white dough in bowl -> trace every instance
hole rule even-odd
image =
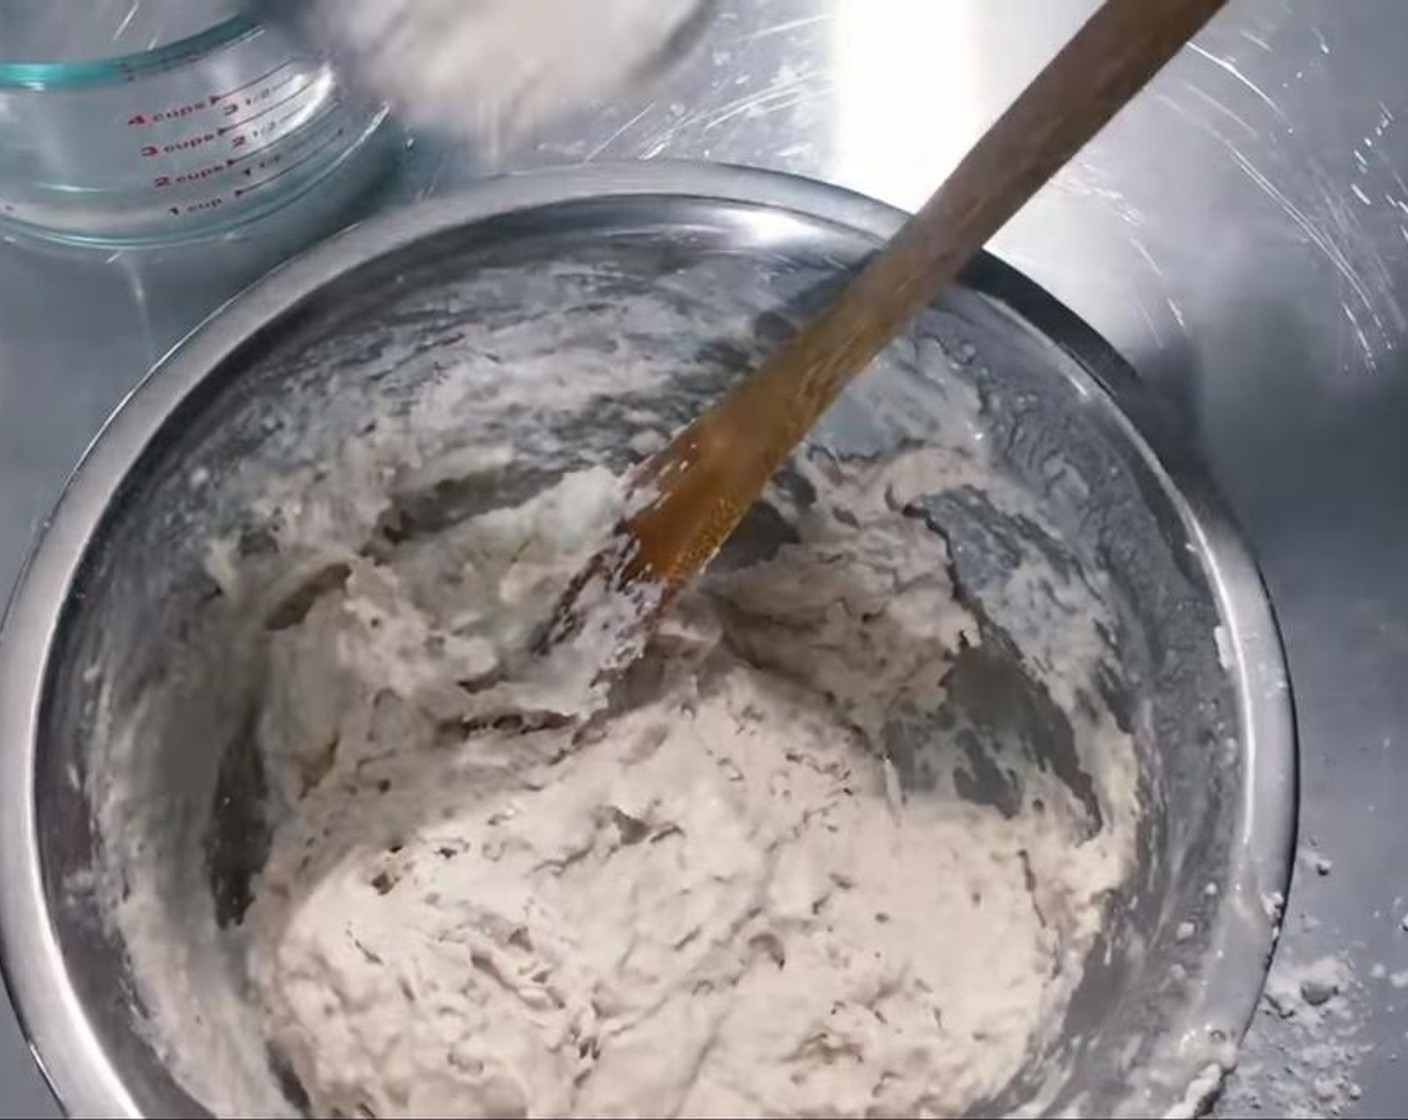
[[[1052,561],[1040,502],[992,466],[976,402],[960,380],[870,379],[841,401],[858,433],[846,451],[822,432],[796,455],[718,560],[675,606],[644,656],[608,696],[529,655],[533,637],[621,513],[622,448],[654,446],[716,386],[681,378],[681,358],[654,352],[655,340],[686,336],[690,306],[659,298],[591,306],[587,327],[571,314],[478,331],[432,355],[438,371],[400,395],[354,370],[318,416],[277,429],[290,451],[276,473],[263,457],[226,482],[241,511],[236,533],[204,542],[210,589],[180,629],[167,675],[149,677],[111,725],[94,803],[109,865],[100,878],[161,1058],[196,1099],[219,1114],[303,1107],[318,1115],[954,1115],[1008,1100],[1034,1109],[1063,1076],[1066,1017],[1117,893],[1129,883],[1142,813],[1134,744],[1102,697],[1114,650],[1101,573]],[[1053,760],[1038,742],[976,743],[954,681],[1003,662],[1068,725],[1068,756]],[[955,556],[924,510],[931,495],[980,494],[997,519],[1034,530],[1000,539],[1003,563],[984,570],[981,598],[957,584]],[[256,819],[267,835],[235,890],[222,880],[223,829],[243,842]],[[202,762],[183,803],[168,797],[170,759]],[[260,780],[229,787],[247,743]],[[563,361],[577,331],[621,346],[580,345]],[[254,788],[259,812],[227,815]],[[556,269],[542,283],[569,286],[577,275]],[[406,316],[408,341],[421,339],[423,320]],[[516,291],[513,305],[552,304]]]
[[[916,464],[912,456],[879,470],[810,475],[821,499],[798,523],[799,537],[767,561],[712,578],[686,601],[627,683],[617,709],[583,731],[574,724],[534,731],[476,726],[481,697],[456,683],[491,670],[493,640],[476,649],[463,632],[494,618],[526,588],[547,604],[579,561],[580,526],[566,511],[599,510],[609,530],[615,481],[603,471],[572,475],[517,509],[495,511],[371,561],[355,560],[344,586],[318,599],[301,622],[275,634],[262,742],[289,804],[248,918],[254,991],[271,1033],[320,1113],[525,1115],[954,1114],[996,1093],[1011,1079],[1071,991],[1099,922],[1101,901],[1126,872],[1132,834],[1120,827],[1082,843],[1079,805],[1055,780],[1032,785],[1048,809],[1012,819],[939,790],[894,800],[881,747],[887,715],[941,702],[943,678],[961,642],[978,640],[976,623],[952,598],[942,538],[888,505]]]

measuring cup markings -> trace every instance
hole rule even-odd
[[[150,117],[142,113],[138,113],[129,118],[126,123],[128,127],[139,127],[154,123],[158,123],[170,120],[179,119],[201,110],[205,105],[201,102],[197,102],[151,113]]]
[[[256,190],[269,185],[317,158],[325,150],[347,136],[348,128],[345,123],[332,130],[324,130],[321,126],[325,119],[332,117],[341,104],[340,100],[334,100],[294,130],[284,132],[287,142],[274,151],[275,138],[241,156],[232,157],[194,173],[169,177],[169,182],[161,185],[186,185],[206,179],[218,186],[220,193],[168,207],[168,212],[177,215],[201,212],[247,196]],[[273,130],[298,114],[293,113],[267,126]],[[239,186],[229,189],[229,180],[243,176]]]
[[[153,187],[157,189],[164,189],[172,187],[186,185],[212,177],[221,173],[227,169],[228,161],[172,175],[158,175],[153,178]]]
[[[295,73],[273,82],[273,75],[293,65],[291,59],[258,79],[234,90],[204,95],[201,99],[150,113],[137,112],[125,121],[129,128],[139,129],[161,123],[179,122],[192,124],[198,131],[166,140],[147,139],[138,149],[142,158],[151,159],[166,155],[182,155],[240,130],[249,123],[295,100],[319,84],[319,75],[310,76],[303,85],[266,105],[262,104],[303,75]],[[240,111],[255,108],[255,112],[238,118]],[[252,92],[241,95],[241,90],[252,88]],[[243,146],[246,141],[240,141],[235,147]]]
[[[260,157],[254,165],[241,167],[243,174],[248,175],[255,169],[265,169],[283,160],[286,156],[297,152],[319,136],[322,123],[337,112],[342,105],[341,98],[335,98],[320,108],[316,114],[288,129],[281,135],[287,140],[276,153],[271,151],[278,136],[259,146],[245,150],[239,155],[228,158],[224,165],[229,168],[247,164],[251,160]],[[298,114],[294,112],[270,125],[275,131]]]
[[[171,219],[226,209],[215,221],[225,223],[240,213],[256,214],[284,193],[294,197],[343,161],[341,156],[360,149],[384,119],[384,111],[345,97],[329,62],[308,55],[279,28],[255,27],[247,33],[199,38],[194,50],[162,51],[155,66],[142,59],[105,61],[80,83],[66,70],[59,84],[46,71],[26,79],[20,93],[8,92],[0,80],[0,99],[23,106],[25,113],[11,113],[11,121],[35,119],[23,128],[0,121],[0,150],[16,165],[15,188],[0,191],[0,215],[66,237],[146,239],[149,229],[155,241],[186,224]],[[355,162],[353,174],[359,181],[373,174],[379,157]],[[72,145],[51,145],[31,137],[73,136]],[[9,144],[6,128],[18,135],[20,144]]]
[[[253,121],[265,116],[289,103],[318,85],[318,80],[315,76],[292,93],[248,116],[217,128],[217,135],[224,135],[244,128]]]
[[[321,77],[313,75],[295,90],[260,108],[256,108],[302,76],[296,73],[274,81],[274,75],[287,68],[287,63],[232,91],[210,95],[207,102],[193,103],[201,111],[219,108],[223,115],[253,108],[255,112],[236,121],[159,145],[143,145],[143,156],[182,155],[228,135],[231,151],[248,150],[201,166],[178,171],[171,170],[152,176],[153,187],[161,191],[208,181],[217,186],[221,193],[167,206],[167,212],[176,215],[199,212],[222,205],[229,180],[240,174],[248,180],[228,193],[228,200],[240,199],[256,188],[288,173],[346,134],[345,126],[330,134],[311,132],[340,106],[340,98],[335,98],[310,117],[300,120],[315,101],[304,95],[317,92]],[[303,151],[321,135],[321,140],[301,158],[286,164],[286,153],[268,151],[287,137],[287,155]],[[252,123],[290,104],[293,109],[259,125]],[[170,116],[175,120],[191,116],[178,111]],[[271,171],[275,174],[255,178],[256,172]],[[264,141],[250,148],[252,139]],[[251,157],[261,157],[250,164]]]
[[[279,80],[258,88],[251,93],[242,95],[233,93],[213,96],[212,103],[223,102],[221,111],[228,115],[234,115],[235,109],[231,107],[241,105],[251,107],[267,100],[289,83],[297,80],[299,76],[296,72]]]
[[[272,174],[258,178],[233,190],[233,197],[238,198],[248,194],[255,190],[268,185],[318,156],[323,150],[343,137],[347,133],[344,125],[323,135],[319,142],[306,149],[299,158],[289,161],[285,158],[292,153],[286,152],[277,153],[259,161],[256,167],[247,170],[273,170]]]
[[[168,208],[168,212],[174,216],[181,216],[211,211],[223,205],[226,200],[221,196],[214,197]]]
[[[346,135],[346,126],[340,126],[334,131],[325,136],[321,142],[308,151],[299,159],[287,164],[270,175],[234,190],[233,197],[240,198],[277,180],[318,156],[325,149]],[[278,162],[276,158],[267,162],[272,166]]]
[[[205,132],[191,135],[171,142],[158,145],[143,145],[140,150],[142,156],[146,158],[183,153],[213,142],[218,138],[215,132]]]
[[[241,92],[266,80],[292,66],[294,60],[289,59],[259,77],[229,91],[204,95],[195,100],[147,113],[139,111],[127,119],[126,126],[136,128],[184,119],[193,115],[218,106],[225,116],[232,115],[238,111],[239,104],[228,100],[238,96]],[[278,82],[258,89],[244,104],[253,104],[256,98],[261,100],[299,76],[294,74]]]
[[[235,96],[252,86],[256,86],[293,65],[294,59],[287,59],[268,71],[230,90],[219,93],[210,94],[211,105],[219,102]]]

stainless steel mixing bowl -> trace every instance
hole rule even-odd
[[[346,233],[279,270],[212,317],[133,394],[74,475],[13,600],[0,647],[0,899],[6,974],[32,1044],[63,1103],[75,1113],[187,1114],[200,1108],[172,1078],[146,1023],[120,936],[99,910],[95,871],[104,856],[90,798],[105,779],[111,721],[153,680],[181,671],[169,658],[200,599],[210,593],[201,542],[250,522],[243,464],[291,465],[312,416],[352,433],[372,396],[412,398],[436,372],[439,356],[488,322],[533,314],[580,314],[664,285],[695,311],[695,338],[644,339],[680,366],[681,416],[741,368],[902,220],[897,211],[826,185],[742,169],[658,163],[585,168],[486,182],[461,198],[392,214]],[[1043,1104],[1055,1110],[1157,1112],[1187,1106],[1212,1085],[1256,1006],[1288,870],[1295,798],[1292,711],[1275,627],[1254,566],[1159,412],[1122,361],[1072,315],[1009,268],[984,256],[887,357],[896,368],[914,365],[936,339],[977,398],[998,462],[1042,502],[1050,530],[1016,522],[963,489],[932,495],[927,516],[950,538],[956,578],[976,603],[1015,538],[1037,534],[1055,562],[1095,567],[1109,575],[1122,671],[1103,690],[1137,741],[1146,813],[1135,880],[1114,900],[1055,1050],[1040,1054],[986,1111],[1021,1109],[1051,1069],[1070,1069]],[[206,737],[144,742],[138,795],[161,800],[188,848],[257,861],[258,820],[244,803],[216,821],[230,847],[212,842],[207,823],[235,729],[213,707]],[[977,669],[952,689],[974,721],[1039,753],[1062,729],[1019,669]],[[576,308],[529,304],[554,290],[529,281],[589,261],[602,280]],[[465,284],[495,269],[499,300],[467,299]],[[717,333],[742,308],[747,330],[727,338]],[[586,419],[582,445],[606,438]],[[610,346],[586,329],[580,346]],[[214,890],[233,881],[214,867]]]

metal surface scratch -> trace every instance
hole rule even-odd
[[[1166,297],[1166,303],[1171,313],[1175,319],[1181,331],[1186,334],[1187,330],[1187,326],[1183,312],[1177,302],[1171,297]]]
[[[134,0],[134,1],[114,32],[112,36],[113,41],[117,41],[127,29],[136,16],[141,4],[141,0]]]
[[[658,135],[641,150],[640,158],[648,160],[656,158],[662,154],[672,141],[673,137],[673,132],[666,132]]]
[[[1354,310],[1347,301],[1341,301],[1341,311],[1355,337],[1357,343],[1370,372],[1377,373],[1377,360],[1362,326],[1357,317]]]
[[[1401,193],[1400,197],[1408,200],[1408,185],[1390,158],[1379,148],[1373,153],[1378,163],[1390,176],[1395,186]]]
[[[1153,318],[1149,313],[1142,300],[1136,298],[1134,302],[1139,314],[1147,326],[1157,349],[1163,349],[1165,345],[1162,335]]]
[[[1369,305],[1375,326],[1381,331],[1381,342],[1386,349],[1393,349],[1397,338],[1408,324],[1396,294],[1394,278],[1383,256],[1376,248],[1376,238],[1364,226],[1361,213],[1351,206],[1335,178],[1328,174],[1320,162],[1312,159],[1307,161],[1308,171],[1319,187],[1326,212],[1333,222],[1342,242],[1356,250],[1359,271],[1377,297],[1375,304]],[[1352,192],[1364,206],[1372,206],[1368,194],[1356,183],[1351,183]],[[1380,154],[1381,159],[1402,190],[1402,179]],[[1385,330],[1378,309],[1389,318],[1391,330]]]
[[[1297,169],[1318,191],[1324,214],[1317,220],[1266,175],[1228,135],[1207,119],[1200,119],[1188,107],[1164,95],[1157,99],[1180,116],[1203,129],[1205,133],[1223,146],[1241,173],[1293,223],[1333,267],[1354,298],[1340,300],[1340,310],[1359,347],[1368,369],[1377,370],[1377,350],[1370,337],[1369,327],[1384,349],[1392,349],[1392,338],[1381,317],[1375,289],[1383,293],[1383,306],[1400,331],[1405,320],[1385,265],[1376,252],[1369,251],[1367,264],[1373,276],[1373,287],[1351,257],[1341,237],[1352,243],[1363,239],[1357,216],[1348,211],[1341,188],[1314,160],[1308,160]],[[1333,229],[1324,228],[1327,220]]]
[[[772,82],[768,86],[721,105],[706,113],[692,115],[682,123],[690,124],[702,120],[704,132],[711,131],[739,116],[758,115],[787,108],[806,100],[809,96],[831,86],[831,78],[819,67]]]
[[[1168,288],[1168,277],[1143,240],[1138,235],[1131,235],[1130,242],[1136,252],[1146,264],[1158,281],[1161,288]],[[1181,309],[1171,296],[1166,295],[1164,301],[1180,330],[1186,333],[1186,322]],[[1140,309],[1146,320],[1152,322],[1150,317],[1141,304]],[[1162,346],[1161,332],[1155,331],[1156,340]]]
[[[597,144],[583,157],[583,163],[590,162],[602,155],[604,151],[650,113],[655,107],[655,102],[651,101],[618,128]]]
[[[1182,88],[1216,111],[1234,122],[1252,136],[1259,135],[1260,130],[1249,123],[1228,106],[1206,91],[1191,83],[1183,82]]]
[[[821,14],[784,21],[722,42],[723,46],[737,45],[759,41],[781,34],[830,21],[833,17],[830,12]]]
[[[1373,301],[1367,288],[1340,246],[1315,225],[1309,216],[1264,174],[1234,145],[1227,143],[1229,153],[1243,173],[1295,223],[1334,266],[1367,309],[1372,309]]]
[[[1078,158],[1053,179],[1050,187],[1080,197],[1086,197],[1094,200],[1109,210],[1123,223],[1137,229],[1144,225],[1144,217],[1138,208],[1132,205],[1121,191],[1105,185],[1106,177],[1098,166],[1083,158]]]
[[[1164,279],[1164,273],[1142,240],[1136,236],[1132,236],[1130,240],[1136,251],[1160,280]]]
[[[1190,42],[1187,48],[1196,55],[1203,58],[1228,74],[1261,101],[1283,122],[1287,120],[1286,116],[1274,99],[1247,77],[1231,62],[1213,54],[1195,42]]]

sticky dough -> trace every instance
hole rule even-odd
[[[977,621],[954,597],[943,538],[906,512],[907,496],[942,467],[919,450],[863,466],[814,458],[799,465],[816,499],[804,508],[773,495],[784,544],[770,555],[729,557],[685,600],[603,712],[583,723],[543,715],[571,711],[571,697],[500,683],[529,632],[619,509],[616,480],[601,467],[568,475],[522,504],[337,560],[337,579],[316,580],[317,565],[295,574],[319,593],[270,636],[268,686],[258,732],[277,810],[273,846],[245,921],[251,994],[269,1037],[321,1114],[947,1115],[990,1101],[1053,1037],[1100,923],[1102,902],[1126,875],[1134,850],[1131,817],[1110,806],[1094,834],[1079,799],[1044,768],[1021,761],[1021,806],[1012,815],[959,797],[946,772],[931,788],[902,790],[886,753],[900,723],[943,708],[945,676],[961,648],[981,641]],[[1077,732],[1106,736],[1115,755],[1130,747],[1104,722]]]

